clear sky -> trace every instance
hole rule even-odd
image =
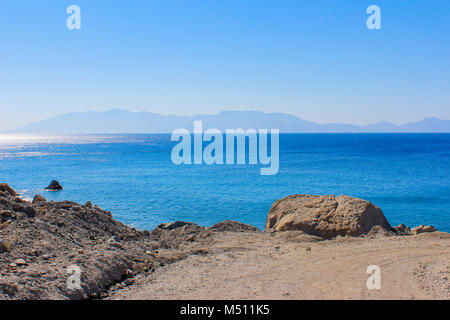
[[[122,109],[184,115],[218,112],[222,110],[253,110],[290,113],[305,119],[320,122],[340,122],[362,124],[384,120],[401,123],[432,116],[450,119],[450,1],[442,0],[234,0],[0,0],[0,131],[8,130],[29,122],[72,111]],[[81,30],[68,30],[66,26],[66,8],[73,3],[81,8]],[[381,7],[381,30],[367,30],[367,6],[375,4]]]

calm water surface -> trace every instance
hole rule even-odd
[[[273,202],[282,197],[297,193],[349,195],[366,199],[381,207],[391,224],[404,223],[408,225],[431,224],[444,231],[450,232],[450,134],[281,134],[280,139],[280,172],[274,176],[260,176],[260,165],[200,165],[176,166],[171,162],[170,153],[175,143],[170,141],[170,135],[116,135],[50,136],[0,135],[0,181],[8,183],[26,197],[31,198],[36,194],[42,194],[49,200],[70,200],[83,203],[89,200],[112,212],[114,217],[123,222],[144,229],[151,229],[161,223],[176,220],[185,220],[208,226],[225,219],[237,220],[263,228],[267,214]],[[59,180],[64,187],[62,192],[56,193],[43,191],[52,179]]]

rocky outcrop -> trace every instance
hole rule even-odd
[[[54,180],[50,183],[50,185],[45,188],[46,190],[53,191],[59,191],[63,189],[63,188],[58,181]]]
[[[102,210],[86,209],[76,203],[68,202],[46,202],[39,197],[35,199],[34,204],[8,194],[0,193],[0,252],[0,295],[0,299],[77,299],[88,298],[98,295],[111,285],[125,277],[128,269],[133,271],[138,264],[134,261],[139,258],[140,264],[151,265],[156,262],[149,260],[144,251],[156,241],[149,238],[150,233],[139,232],[112,219],[111,214]],[[67,285],[69,266],[78,266],[81,271],[81,288],[71,290]],[[108,239],[116,235],[121,238],[122,249],[108,245]]]
[[[392,228],[392,230],[395,234],[400,235],[414,235],[422,233],[434,232],[439,231],[433,226],[429,226],[421,225],[417,227],[411,229],[411,228],[403,224],[401,224],[397,226]]]
[[[210,227],[209,230],[216,231],[225,232],[223,231],[236,232],[246,232],[248,231],[253,232],[257,232],[260,230],[259,229],[253,226],[241,223],[236,221],[226,220],[222,222],[220,222]]]
[[[308,234],[318,236],[326,239],[330,239],[339,236],[359,236],[368,234],[376,225],[389,232],[391,228],[381,209],[369,202],[358,198],[354,198],[343,195],[338,197],[331,195],[322,196],[306,195],[294,195],[282,199],[275,202],[269,212],[266,223],[265,230],[269,231],[273,230],[278,231],[297,230],[302,231]],[[376,233],[380,233],[378,229]]]
[[[43,196],[39,195],[36,195],[33,199],[32,204],[35,205],[41,203],[45,203],[46,201],[46,200]]]
[[[12,193],[0,192],[0,229],[7,226],[13,221],[21,217],[33,217],[36,215],[36,211],[32,204],[20,198],[15,196],[11,196]]]
[[[113,219],[111,213],[96,206],[94,208],[67,201],[59,202],[47,202],[40,196],[35,197],[34,203],[20,199],[13,190],[2,184],[0,191],[0,300],[9,299],[84,299],[102,296],[110,287],[120,287],[132,282],[132,278],[142,273],[152,272],[162,265],[177,260],[154,254],[147,254],[163,250],[179,252],[178,247],[186,241],[195,243],[194,237],[206,229],[194,224],[187,224],[182,227],[170,230],[138,231]],[[73,272],[73,267],[80,267],[81,287],[73,289],[67,285],[68,278]],[[177,254],[177,259],[188,254]]]
[[[410,235],[411,233],[411,228],[403,224],[400,224],[400,225],[393,227],[392,230],[395,234],[400,235]]]
[[[367,234],[369,238],[388,235],[391,229],[379,208],[364,200],[342,196],[291,196],[276,202],[269,213],[266,229],[271,233],[262,233],[255,227],[235,221],[224,221],[207,228],[188,222],[179,221],[163,224],[151,231],[140,231],[114,220],[110,212],[88,203],[84,205],[67,201],[57,202],[47,201],[41,196],[36,196],[32,203],[21,199],[14,190],[5,184],[0,184],[0,300],[9,299],[76,299],[103,298],[108,294],[131,284],[140,277],[147,277],[158,268],[194,255],[208,256],[214,252],[229,252],[227,246],[213,247],[215,239],[224,239],[229,246],[235,247],[236,238],[240,236],[247,241],[258,243],[261,238],[270,238],[276,242],[275,250],[281,250],[279,245],[282,241],[309,243],[338,236]],[[67,280],[77,267],[80,271],[80,288],[70,288]],[[415,233],[430,232],[435,228],[422,226],[413,229]],[[408,227],[395,227],[398,233]]]
[[[180,228],[187,225],[192,225],[193,223],[181,221],[174,221],[176,222],[164,223],[161,224],[157,227],[164,230],[171,230],[175,229]]]
[[[434,232],[439,231],[433,226],[427,226],[421,225],[412,229],[411,230],[411,234],[418,234],[423,233]]]
[[[15,190],[12,189],[9,185],[5,183],[1,183],[0,186],[0,192],[2,192],[8,195],[12,196],[16,196],[16,194]]]
[[[87,208],[92,209],[93,206],[91,201],[87,201],[84,206]]]

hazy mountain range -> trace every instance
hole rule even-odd
[[[222,130],[242,128],[243,129],[253,128],[258,129],[280,129],[280,132],[383,132],[450,132],[450,120],[443,120],[436,118],[426,118],[417,122],[413,122],[398,126],[388,122],[380,122],[363,126],[337,123],[321,124],[301,119],[292,115],[280,113],[267,113],[255,111],[225,111],[212,115],[179,116],[173,115],[164,115],[146,112],[133,112],[117,109],[112,111],[100,112],[69,113],[26,125],[14,131],[16,133],[78,134],[87,133],[167,133],[179,128],[185,128],[192,131],[194,120],[202,120],[204,129],[215,128]]]

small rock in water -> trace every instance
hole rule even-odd
[[[44,189],[48,190],[53,191],[58,191],[63,189],[63,188],[58,181],[54,180],[50,183],[51,184]]]

